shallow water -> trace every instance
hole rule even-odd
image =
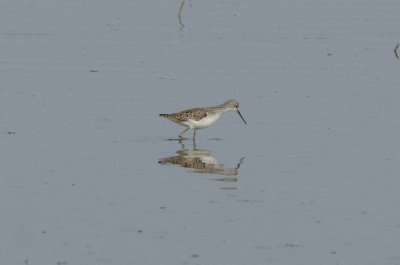
[[[400,8],[396,1],[307,1],[300,3],[289,1],[255,1],[250,4],[237,1],[185,1],[181,16],[183,28],[177,17],[180,1],[78,1],[58,2],[43,0],[35,2],[5,1],[0,11],[1,85],[0,137],[2,169],[0,175],[0,235],[0,264],[361,264],[399,264],[400,228],[399,190],[400,184],[399,62],[392,51],[399,41],[398,16]],[[196,141],[172,141],[183,128],[157,115],[189,108],[220,104],[230,98],[238,99],[247,126],[236,113],[226,113],[214,126],[197,132]]]

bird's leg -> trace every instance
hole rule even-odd
[[[178,136],[180,139],[184,139],[183,135],[188,129],[189,131],[189,127],[186,128],[186,129],[181,132]]]
[[[198,130],[194,129],[193,138],[193,140],[195,140],[196,132]]]
[[[193,144],[192,142],[193,146],[193,150],[196,150],[197,149],[196,146],[195,138],[193,138]]]
[[[182,150],[185,149],[184,139],[180,138],[182,139],[179,139],[179,144],[181,144],[181,148]]]

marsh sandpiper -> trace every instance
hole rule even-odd
[[[184,110],[180,112],[168,114],[159,114],[159,116],[166,118],[178,124],[187,128],[182,131],[178,136],[180,139],[184,139],[183,135],[187,130],[192,129],[194,130],[193,139],[195,139],[196,131],[199,129],[207,128],[214,123],[220,118],[222,114],[229,111],[233,111],[237,112],[245,124],[247,124],[239,110],[239,104],[237,100],[231,99],[222,104],[213,107],[195,108]]]

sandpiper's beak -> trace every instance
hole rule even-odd
[[[246,124],[247,124],[240,112],[238,108],[237,111],[237,112],[241,118],[244,122]]]

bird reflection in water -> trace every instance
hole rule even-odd
[[[189,149],[185,148],[184,140],[178,140],[181,145],[181,149],[175,152],[177,155],[159,159],[159,164],[172,164],[187,168],[193,169],[193,172],[200,173],[215,174],[231,176],[236,176],[241,165],[246,157],[240,159],[235,167],[225,167],[217,158],[212,155],[211,151],[204,149],[200,149],[196,148],[195,142],[193,139],[193,148]],[[228,182],[237,182],[237,177],[225,177],[223,178],[218,178],[213,180],[219,181]]]

